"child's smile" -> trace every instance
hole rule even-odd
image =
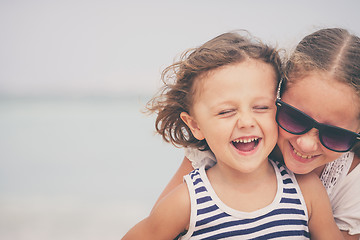
[[[256,149],[256,148],[259,144],[259,141],[261,141],[261,138],[257,137],[242,137],[232,141],[232,143],[236,149],[240,152],[244,152],[248,153]]]

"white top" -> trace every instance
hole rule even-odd
[[[360,164],[348,174],[352,162],[355,154],[349,151],[334,161],[326,165],[320,179],[323,183],[326,189],[330,199],[333,211],[334,218],[340,230],[348,231],[350,235],[360,234]],[[204,166],[211,167],[216,163],[216,159],[214,155],[211,151],[201,151],[191,148],[185,148],[185,155],[191,162],[194,169]]]

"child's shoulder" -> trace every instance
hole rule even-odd
[[[305,191],[312,191],[325,190],[325,189],[318,176],[314,173],[309,173],[307,174],[295,174],[295,176],[300,186],[302,191],[303,191],[303,187]]]
[[[191,206],[190,199],[187,187],[185,183],[182,183],[174,189],[159,202],[152,211],[148,218],[151,228],[151,233],[157,236],[162,236],[168,234],[173,235],[171,234],[177,235],[183,231],[188,228],[190,216]]]
[[[314,195],[323,194],[327,195],[326,191],[323,185],[318,176],[314,173],[309,173],[307,174],[295,174],[296,178],[305,200],[308,198],[314,197]]]
[[[315,173],[310,173],[303,175],[296,175],[296,177],[306,203],[309,220],[309,228],[312,239],[342,239],[341,234],[333,218],[331,204],[325,188],[319,178]]]
[[[327,192],[319,178],[315,173],[309,173],[307,174],[295,175],[305,201],[308,209],[309,216],[311,216],[311,214],[313,210],[312,208],[320,204],[320,205],[326,198],[329,202]]]
[[[166,196],[171,200],[168,200],[169,203],[175,203],[174,205],[180,204],[186,207],[190,204],[190,198],[187,184],[184,182],[178,186],[172,191],[168,194],[170,196]]]

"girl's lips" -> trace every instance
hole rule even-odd
[[[304,155],[299,152],[289,143],[290,147],[290,150],[291,154],[295,160],[296,160],[303,163],[307,163],[312,161],[319,155]]]
[[[254,153],[257,149],[261,140],[262,139],[257,137],[255,138],[251,138],[239,140],[235,140],[231,142],[237,152],[243,155],[250,155]]]

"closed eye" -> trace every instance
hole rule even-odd
[[[270,107],[266,105],[258,105],[260,106],[256,106],[252,108],[257,112],[265,112],[270,109]]]
[[[228,109],[230,110],[224,110],[218,113],[219,116],[227,116],[231,115],[235,113],[235,110]]]

